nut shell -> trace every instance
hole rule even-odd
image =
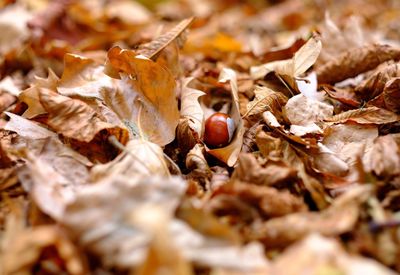
[[[234,122],[227,114],[221,113],[215,113],[208,118],[205,123],[204,141],[208,146],[213,147],[223,147],[229,144],[232,138],[235,128]]]

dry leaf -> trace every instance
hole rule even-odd
[[[361,124],[383,124],[395,122],[399,120],[400,116],[390,111],[373,106],[359,109],[352,110],[345,112],[339,114],[329,118],[325,118],[325,121],[332,123],[343,123],[348,121],[352,121]]]
[[[282,145],[283,156],[283,160],[297,170],[298,176],[302,181],[306,190],[310,193],[311,197],[319,209],[325,209],[328,205],[329,199],[321,183],[315,178],[307,173],[305,163],[304,165],[303,161],[300,156],[298,156],[296,152],[291,145],[287,142],[283,142]]]
[[[93,164],[84,157],[63,144],[60,141],[48,139],[39,154],[35,156],[29,153],[26,165],[18,170],[18,176],[25,190],[29,192],[35,202],[40,208],[45,213],[57,220],[62,216],[65,207],[67,203],[75,198],[75,191],[88,182],[89,172],[88,170]]]
[[[0,54],[4,55],[8,53],[13,50],[18,49],[22,46],[24,40],[28,38],[29,34],[27,23],[31,19],[33,15],[22,5],[11,5],[1,10],[0,16],[0,31],[2,34],[0,41]],[[20,20],[15,20],[16,17]]]
[[[59,79],[55,73],[50,69],[49,69],[47,78],[42,78],[36,77],[35,81],[31,87],[21,92],[18,97],[19,101],[25,103],[27,106],[27,108],[23,114],[24,117],[31,119],[37,116],[45,114],[46,110],[44,108],[40,103],[39,93],[42,88],[49,89],[55,91],[57,86],[59,82]]]
[[[284,107],[285,113],[287,117],[292,124],[299,125],[308,125],[313,123],[322,121],[333,114],[333,106],[314,100],[307,98],[303,94],[299,94],[289,99],[287,103]]]
[[[183,86],[181,98],[181,117],[189,121],[189,127],[200,137],[202,136],[204,125],[204,113],[198,100],[202,96],[206,94],[199,90],[188,87],[193,78],[188,78],[184,80],[182,86]]]
[[[388,177],[396,175],[400,173],[400,154],[399,148],[395,140],[392,135],[387,135],[378,137],[374,141],[371,150],[369,150],[364,159],[364,164],[366,171],[370,172],[372,171],[376,173],[376,175],[384,177]]]
[[[389,110],[393,112],[399,113],[400,111],[400,88],[399,90],[400,82],[400,77],[397,77],[392,79],[386,83],[382,93],[378,96],[369,102],[369,104]]]
[[[196,144],[190,151],[187,155],[186,158],[185,163],[187,168],[192,170],[197,169],[204,171],[209,174],[209,169],[210,169],[206,160],[204,156],[204,147],[200,144]]]
[[[323,141],[323,143],[330,151],[334,153],[334,158],[338,157],[347,164],[350,172],[355,169],[359,156],[363,159],[368,152],[372,147],[373,141],[378,135],[378,130],[376,126],[370,125],[342,124],[332,126],[328,129]],[[345,172],[344,168],[337,170],[342,166],[338,160],[337,165],[328,166],[325,162],[321,168],[326,171],[334,174],[338,172],[338,175]],[[322,162],[325,157],[323,153],[316,156],[315,163]],[[352,176],[351,172],[349,176]]]
[[[261,224],[254,224],[249,235],[250,239],[255,240],[261,240],[268,248],[280,247],[284,245],[301,239],[312,232],[317,232],[326,236],[335,236],[350,231],[356,223],[360,212],[359,205],[366,201],[371,191],[371,186],[359,186],[338,198],[329,208],[317,213],[313,212],[295,213],[280,217],[271,219]]]
[[[90,180],[93,182],[97,182],[107,178],[111,178],[117,175],[124,175],[131,178],[137,177],[154,175],[169,176],[168,166],[164,158],[164,154],[160,146],[151,142],[139,139],[135,139],[128,141],[122,153],[118,155],[115,159],[105,164],[99,164],[93,167],[90,174]]]
[[[136,124],[144,136],[153,142],[162,146],[171,142],[175,137],[175,130],[179,122],[179,112],[175,92],[175,81],[170,73],[167,69],[144,57],[136,56],[133,51],[123,50],[118,47],[113,47],[108,54],[108,63],[107,67],[111,77],[122,78],[124,88],[132,101],[128,101],[130,108],[130,121]],[[121,72],[121,75],[117,72]]]
[[[318,80],[319,84],[327,83],[332,84],[357,76],[359,74],[375,68],[380,64],[386,61],[393,60],[400,60],[400,50],[387,45],[374,44],[371,45],[360,47],[356,49],[349,50],[343,53],[335,59],[325,64],[317,69]]]
[[[78,249],[66,235],[56,225],[44,225],[29,229],[24,229],[10,234],[7,231],[15,230],[15,228],[6,227],[6,234],[3,241],[3,255],[0,262],[2,262],[0,270],[3,274],[32,274],[32,270],[42,261],[50,261],[56,266],[51,270],[60,273],[68,272],[68,274],[77,275],[88,274],[87,264]],[[46,250],[50,250],[51,248],[55,249],[55,256],[50,254],[48,259],[46,259]],[[61,260],[62,262],[61,267],[55,264]],[[42,271],[46,269],[42,267]]]
[[[300,77],[303,73],[307,71],[316,61],[321,50],[322,45],[319,37],[315,36],[311,38],[297,51],[292,59],[271,62],[260,66],[252,67],[251,70],[251,75],[254,79],[261,78],[272,72],[274,72],[282,77],[289,86],[297,90],[296,82],[296,78]]]
[[[270,111],[274,114],[278,114],[282,109],[282,107],[286,104],[287,100],[286,96],[282,93],[276,92],[266,87],[257,86],[254,92],[256,97],[252,101],[247,104],[247,109],[246,114],[242,117],[250,116],[259,115],[266,111]]]
[[[152,239],[149,245],[146,258],[142,264],[137,268],[136,275],[147,275],[163,273],[181,275],[190,275],[194,274],[192,271],[192,267],[188,261],[182,256],[182,254],[173,243],[173,239],[168,235],[168,224],[170,223],[170,219],[163,209],[156,207],[148,207],[138,215],[132,218],[140,225],[142,230],[148,230],[152,235]]]
[[[56,132],[73,139],[84,142],[90,142],[101,130],[107,130],[110,135],[114,135],[123,144],[127,142],[128,136],[128,132],[126,128],[116,125],[112,125],[106,122],[92,109],[82,101],[60,95],[47,89],[41,89],[39,92],[40,101],[45,110],[48,112],[49,118],[46,123]]]
[[[240,211],[234,211],[232,206],[229,207],[215,203],[221,197],[224,201],[228,197],[246,204],[251,208],[255,208],[265,218],[285,216],[290,213],[306,211],[307,207],[302,200],[298,198],[286,191],[280,191],[274,188],[265,186],[258,186],[253,184],[238,182],[240,181],[235,181],[228,184],[224,185],[214,191],[212,198],[208,203],[207,209],[215,213],[221,212],[222,213],[230,213],[228,210],[233,210],[231,213],[240,213]],[[243,219],[245,215],[241,218],[238,214],[238,219]]]
[[[199,90],[188,87],[193,78],[188,78],[184,80],[182,85],[181,106],[181,112],[180,110],[181,118],[177,130],[177,138],[180,148],[185,152],[193,148],[203,135],[204,125],[204,113],[198,100],[202,96],[206,94]]]
[[[242,147],[243,141],[244,128],[242,119],[240,115],[239,108],[239,103],[237,83],[237,79],[235,71],[226,68],[222,70],[219,81],[223,83],[229,81],[231,89],[232,103],[231,111],[230,116],[234,121],[236,128],[234,135],[230,144],[225,147],[217,149],[210,149],[206,147],[206,152],[212,155],[220,160],[224,162],[229,166],[233,166],[236,162]]]
[[[331,173],[338,176],[342,176],[346,175],[349,171],[349,165],[343,160],[337,156],[335,152],[334,152],[324,145],[320,143],[318,145],[320,150],[319,151],[319,152],[314,155],[313,154],[314,160],[314,164],[317,169],[323,172],[327,173]]]
[[[105,266],[115,266],[129,268],[136,266],[143,261],[151,238],[150,232],[141,228],[133,218],[135,215],[139,215],[149,207],[161,207],[167,215],[171,215],[177,206],[180,197],[183,193],[185,188],[184,182],[178,178],[163,179],[157,176],[135,178],[118,175],[111,178],[105,178],[102,182],[80,189],[76,195],[75,200],[69,203],[61,219],[62,223],[68,228],[72,235],[76,236],[80,244],[99,257]]]
[[[327,118],[333,114],[333,106],[322,102],[305,97],[302,93],[289,99],[287,103],[284,107],[284,112],[286,116],[292,124],[289,132],[296,134],[294,135],[302,136],[309,133],[322,133],[322,130],[314,123],[322,121]]]
[[[400,76],[400,67],[398,63],[392,62],[385,62],[376,68],[372,74],[355,88],[353,91],[363,98],[368,100],[377,96],[381,94],[386,86],[388,81],[392,78]]]
[[[166,33],[158,37],[147,44],[141,45],[138,50],[138,54],[143,55],[152,60],[156,60],[159,53],[171,43],[175,40],[189,27],[192,22],[194,18],[184,19],[177,25],[172,29]]]
[[[336,239],[328,238],[322,236],[318,234],[310,234],[303,240],[291,246],[279,257],[273,262],[270,274],[285,274],[289,275],[306,274],[319,274],[356,275],[360,274],[373,275],[394,275],[394,272],[375,261],[368,258],[349,254],[341,246]]]
[[[61,78],[57,86],[57,91],[62,95],[72,97],[79,97],[83,99],[90,98],[96,98],[101,99],[101,90],[108,90],[113,88],[113,80],[103,73],[104,68],[98,64],[95,60],[74,54],[66,54],[64,57],[64,70]]]
[[[33,139],[44,139],[50,137],[57,137],[56,133],[53,132],[41,126],[37,123],[29,120],[20,116],[13,114],[14,113],[5,112],[10,119],[3,129],[15,132],[21,136],[26,138]]]
[[[297,174],[295,169],[292,168],[281,161],[267,161],[264,163],[259,163],[255,157],[251,154],[241,154],[239,157],[238,164],[235,168],[234,172],[232,175],[232,179],[237,179],[241,181],[252,183],[259,185],[264,185],[269,186],[278,185],[291,180],[295,178]]]
[[[127,24],[132,25],[136,25],[148,23],[151,19],[151,14],[145,7],[138,3],[133,1],[125,0],[121,0],[123,1],[119,1],[112,3],[106,3],[106,6],[104,8],[104,12],[107,17],[114,19],[118,19]]]
[[[367,43],[372,42],[370,37],[368,35],[363,29],[362,22],[362,18],[355,16],[351,16],[345,19],[343,28],[339,28],[333,20],[328,12],[325,12],[325,19],[320,29],[321,37],[323,48],[317,62],[320,66],[334,59],[343,52],[361,47]]]

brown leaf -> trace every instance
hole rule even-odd
[[[391,60],[400,60],[400,50],[387,45],[374,44],[372,45],[365,46],[355,49],[349,50],[343,53],[335,59],[325,64],[317,69],[318,80],[319,84],[325,84],[323,83],[333,84],[358,75],[359,74],[367,71],[373,69],[383,62]]]
[[[104,121],[95,111],[82,101],[76,99],[72,99],[58,94],[47,89],[41,89],[39,93],[40,101],[43,106],[48,113],[49,117],[47,124],[58,133],[70,138],[85,142],[90,142],[101,130],[107,130],[109,134],[117,137],[123,144],[127,142],[128,136],[128,132],[126,128],[119,126],[110,124]]]
[[[381,94],[385,88],[388,81],[395,77],[400,76],[400,67],[399,63],[391,62],[386,62],[377,67],[370,76],[357,86],[354,90],[357,94],[366,100],[373,98]]]
[[[232,179],[237,179],[241,181],[252,183],[259,185],[271,186],[280,184],[295,178],[297,174],[295,169],[290,167],[281,161],[268,161],[261,163],[255,158],[253,154],[241,154],[239,157],[238,164],[235,169],[232,175]]]
[[[129,113],[130,117],[124,118],[136,124],[145,139],[146,136],[150,141],[162,146],[171,142],[175,137],[175,130],[179,122],[179,112],[175,92],[175,81],[169,70],[146,58],[138,57],[133,51],[127,50],[123,50],[118,47],[114,47],[108,53],[108,64],[106,68],[109,75],[115,78],[122,78],[122,85],[125,90]],[[118,101],[115,108],[118,108]]]
[[[398,121],[400,118],[400,116],[390,111],[380,108],[372,106],[373,107],[368,107],[364,108],[347,111],[326,119],[324,120],[330,123],[343,123],[348,121],[352,121],[361,124],[384,124]]]
[[[224,204],[220,205],[213,203],[214,200],[218,201],[219,197],[223,198],[228,196],[241,202],[247,204],[249,208],[254,208],[261,213],[264,217],[274,217],[283,216],[295,212],[300,212],[305,211],[307,207],[302,200],[298,198],[286,191],[279,191],[275,188],[264,186],[260,186],[252,184],[236,181],[222,186],[213,192],[213,196],[209,203],[208,210],[217,213],[229,213],[229,210],[237,214],[241,212],[232,211],[232,207],[225,208]],[[246,215],[242,218],[239,214],[238,219],[243,219]]]
[[[31,274],[34,267],[41,266],[41,271],[45,272],[46,262],[52,267],[50,272],[80,275],[87,274],[88,268],[86,258],[69,238],[64,230],[55,225],[43,225],[32,228],[27,227],[26,220],[27,214],[25,210],[24,202],[20,200],[11,201],[7,200],[11,211],[6,219],[5,229],[2,233],[0,245],[0,270],[1,274]]]
[[[150,59],[155,60],[160,52],[172,42],[180,36],[190,25],[193,21],[193,17],[183,20],[171,30],[148,43],[140,46],[137,52],[138,54],[142,54]]]
[[[386,83],[382,93],[378,96],[369,102],[367,103],[378,107],[384,108],[393,112],[398,113],[400,112],[400,77],[397,77],[392,79]]]
[[[261,224],[255,224],[249,233],[250,240],[261,240],[267,247],[271,248],[284,246],[302,238],[312,232],[316,232],[326,236],[335,236],[350,231],[354,226],[357,221],[360,212],[359,205],[367,199],[372,189],[368,186],[360,186],[339,197],[332,206],[318,213],[308,212],[293,213],[282,217],[271,219]]]
[[[257,86],[254,92],[256,97],[252,101],[247,104],[247,110],[243,117],[250,116],[257,116],[261,115],[264,111],[270,111],[274,114],[278,114],[282,109],[282,108],[287,102],[287,97],[283,94],[279,92],[276,92],[266,87]]]
[[[304,161],[296,152],[295,148],[287,142],[283,142],[282,148],[283,154],[283,160],[297,170],[298,177],[302,180],[305,188],[310,194],[313,200],[319,209],[325,209],[328,205],[329,199],[321,183],[314,177],[308,174],[305,166]]]
[[[101,98],[101,90],[105,89],[105,90],[113,88],[113,79],[104,74],[103,70],[103,66],[101,66],[93,59],[73,54],[66,54],[64,57],[64,70],[61,78],[57,86],[57,91],[62,95],[72,97],[79,97],[83,99],[92,98]]]
[[[322,85],[322,89],[332,98],[337,100],[342,103],[348,105],[352,107],[359,107],[361,104],[360,100],[357,98],[353,90],[342,88],[335,87],[325,84],[327,85]]]

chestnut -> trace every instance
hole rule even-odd
[[[223,147],[229,144],[233,136],[235,129],[235,125],[234,120],[230,118],[227,114],[221,113],[215,113],[206,120],[205,124],[204,141],[208,146],[213,147]]]

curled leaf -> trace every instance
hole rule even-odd
[[[392,79],[386,83],[382,93],[378,96],[369,102],[369,104],[389,110],[393,112],[398,113],[400,112],[400,77],[397,77]]]
[[[370,99],[380,95],[383,91],[388,81],[392,78],[400,76],[400,64],[393,62],[386,62],[377,67],[371,75],[356,87],[355,86],[354,92],[360,96],[365,99]]]
[[[327,83],[332,84],[357,76],[359,74],[367,71],[373,69],[383,62],[391,60],[400,60],[400,50],[387,45],[373,44],[346,51],[335,59],[318,68],[317,72],[319,84]]]
[[[224,68],[221,73],[219,80],[221,82],[225,82],[230,81],[232,100],[231,114],[230,112],[231,117],[234,121],[236,128],[235,133],[232,140],[229,145],[225,147],[216,149],[210,149],[206,147],[207,152],[220,160],[224,162],[229,166],[233,166],[237,160],[242,147],[243,141],[244,128],[242,119],[240,115],[239,107],[239,103],[237,83],[237,79],[235,71],[230,69]]]
[[[326,118],[325,121],[333,123],[343,123],[347,121],[353,121],[360,124],[384,124],[398,121],[400,118],[397,114],[387,110],[373,106],[364,108],[352,110],[344,112],[329,118]]]

